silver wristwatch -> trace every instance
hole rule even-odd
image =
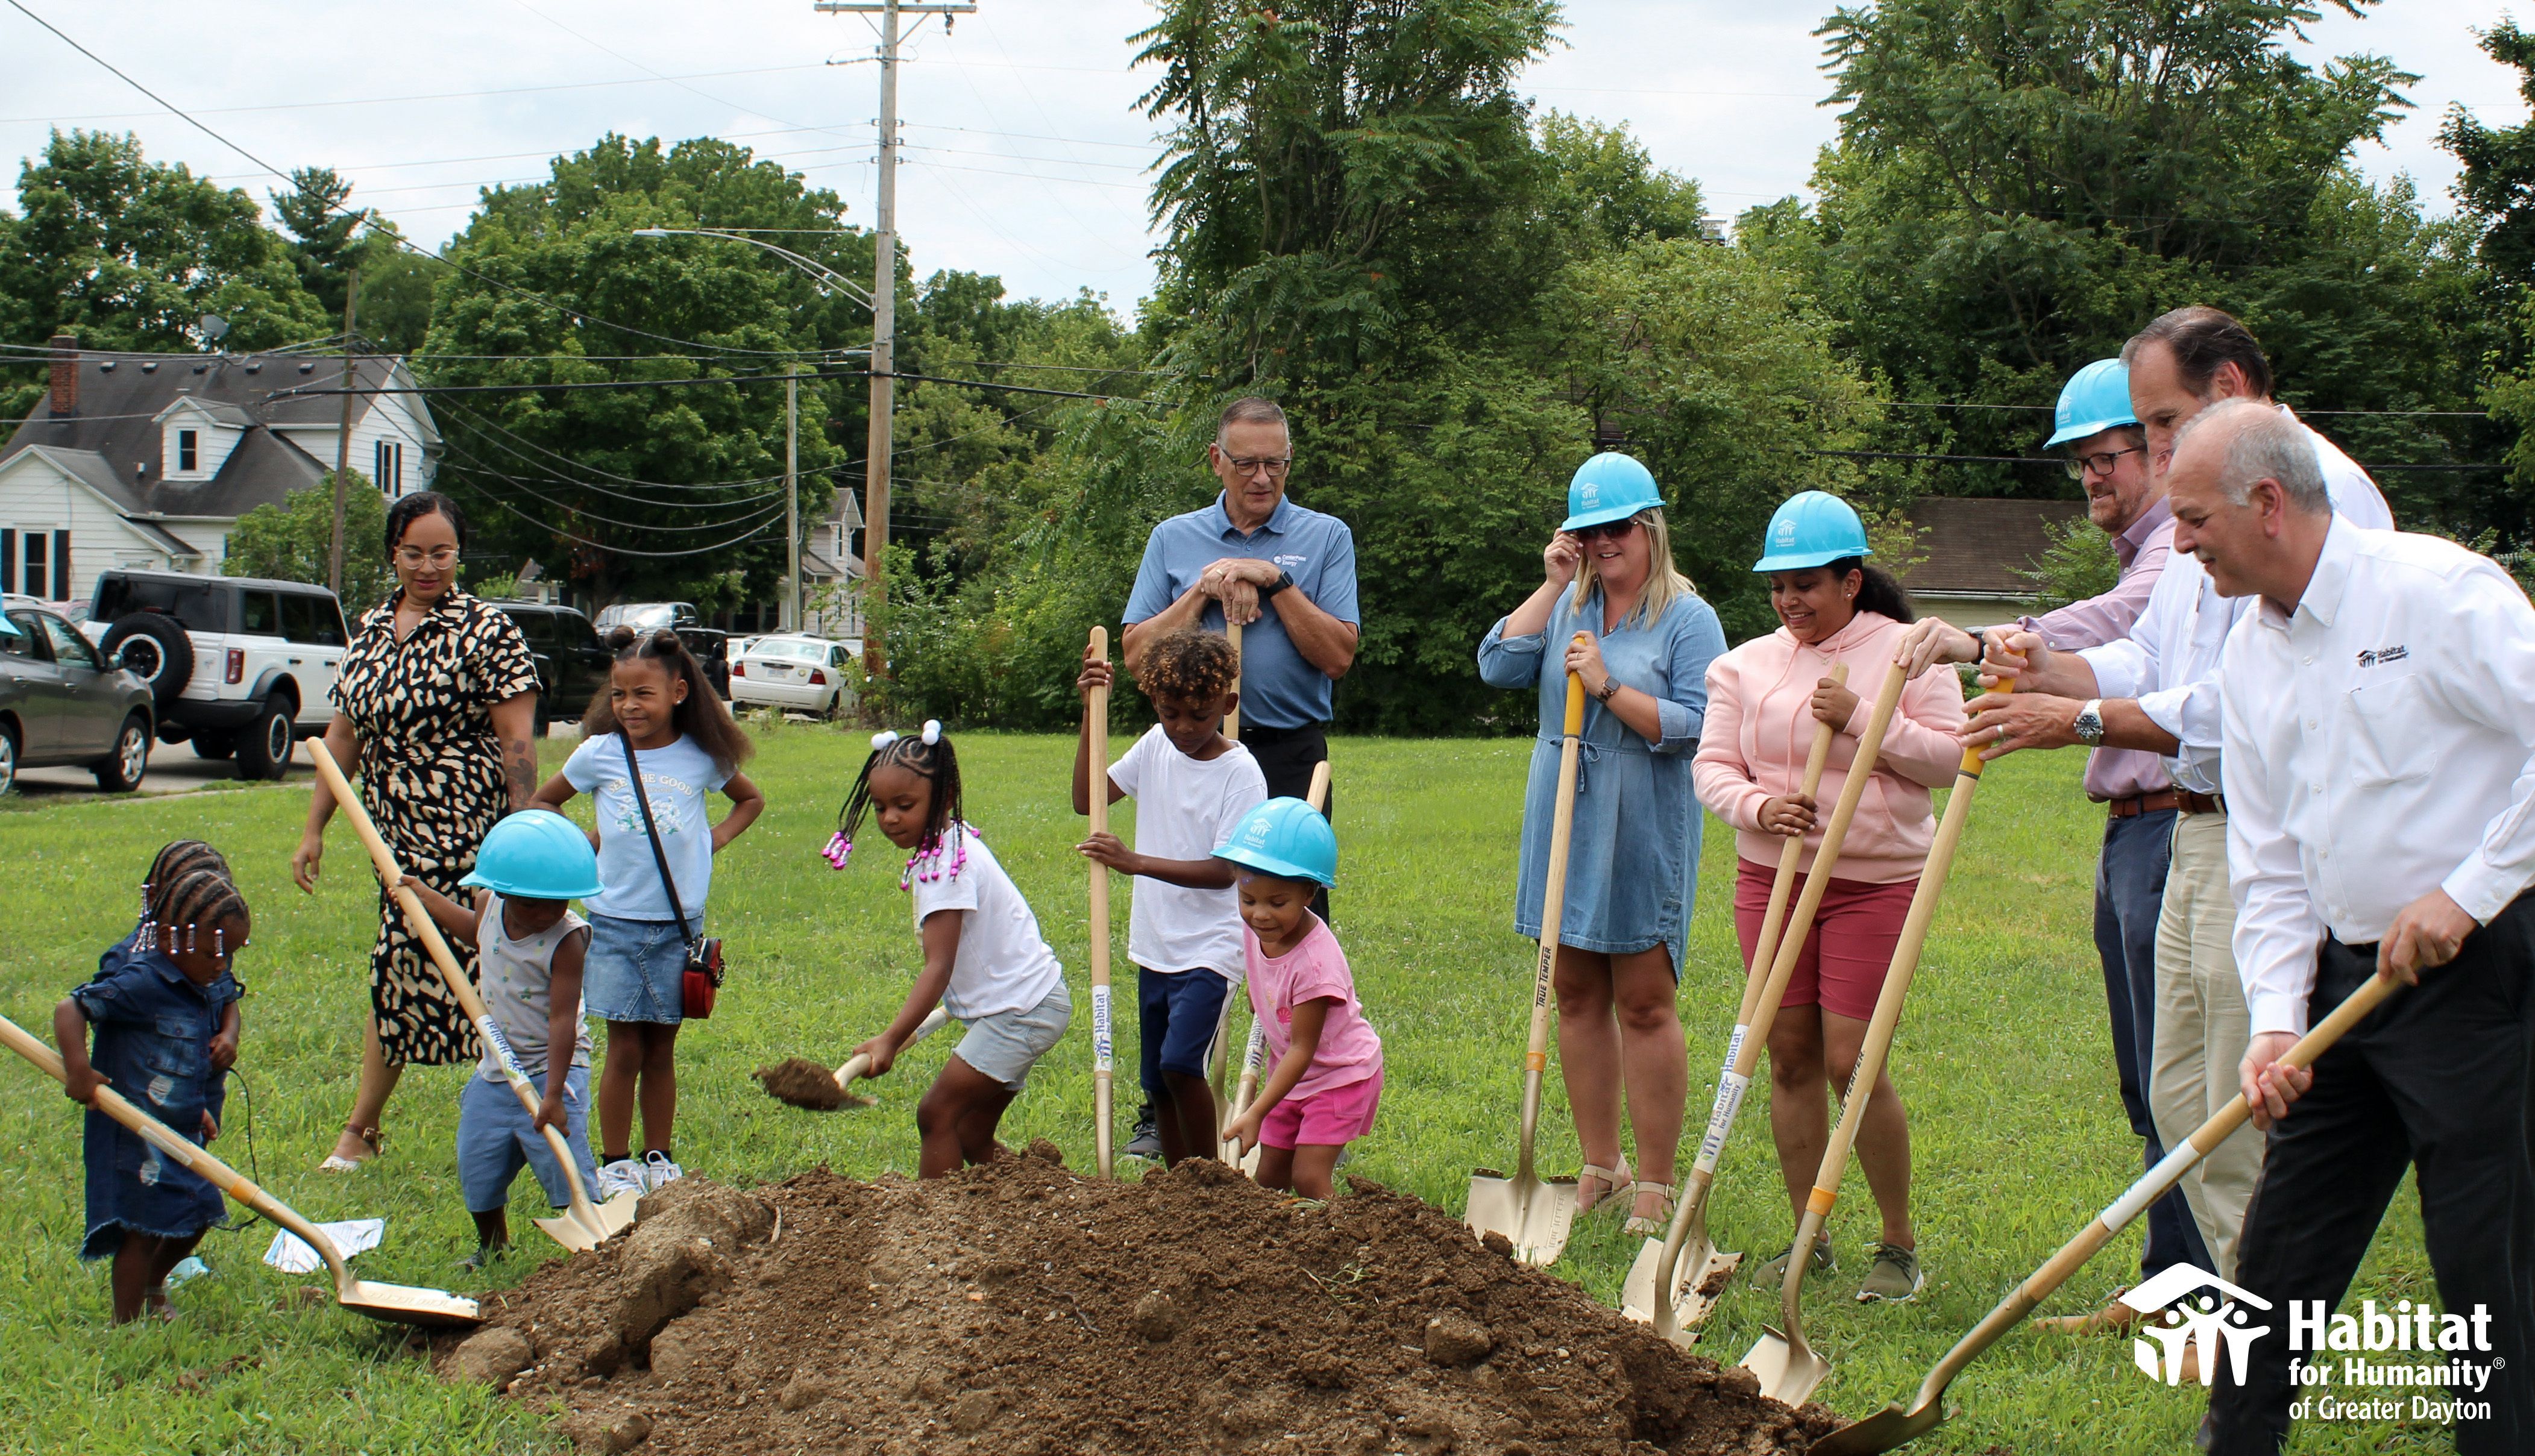
[[[2101,713],[2101,699],[2088,699],[2080,708],[2071,727],[2073,735],[2079,743],[2092,747],[2101,745],[2106,728]]]

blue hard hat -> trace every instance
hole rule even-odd
[[[1247,813],[1215,856],[1277,878],[1312,881],[1325,886],[1333,886],[1338,847],[1327,819],[1302,799],[1286,797],[1268,800]]]
[[[1569,516],[1560,528],[1570,532],[1593,525],[1627,519],[1647,509],[1660,509],[1663,503],[1654,477],[1642,462],[1625,454],[1606,452],[1593,455],[1576,469],[1569,488]]]
[[[2091,362],[2072,375],[2060,393],[2055,412],[2055,432],[2044,445],[2048,449],[2082,440],[2114,427],[2138,424],[2131,399],[2127,365],[2117,357]]]
[[[1860,516],[1847,503],[1826,492],[1816,490],[1802,492],[1783,503],[1771,516],[1764,538],[1764,555],[1752,570],[1762,573],[1820,567],[1840,559],[1872,555]]]
[[[487,887],[506,897],[554,900],[590,897],[602,891],[595,854],[585,832],[565,817],[550,810],[532,809],[514,813],[497,823],[480,842],[475,869],[460,881],[465,887]]]

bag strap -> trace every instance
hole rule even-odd
[[[666,895],[679,925],[682,940],[692,945],[695,938],[689,927],[642,779],[635,750],[628,733],[620,725],[618,734],[627,764],[629,777]]]

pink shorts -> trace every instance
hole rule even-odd
[[[1864,882],[1831,878],[1798,962],[1783,995],[1781,1006],[1820,1005],[1833,1013],[1861,1021],[1870,1020],[1918,883],[1917,879],[1891,883]],[[1736,926],[1748,969],[1764,917],[1775,869],[1741,860],[1734,900]],[[1804,881],[1799,879],[1787,912],[1801,896]]]
[[[1281,1100],[1263,1120],[1260,1140],[1263,1145],[1289,1151],[1299,1145],[1344,1145],[1369,1132],[1373,1126],[1383,1079],[1379,1070],[1372,1076],[1300,1098],[1289,1096]]]

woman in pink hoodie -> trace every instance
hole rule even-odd
[[[1737,831],[1736,921],[1748,968],[1785,836],[1804,834],[1808,845],[1800,867],[1809,877],[1823,828],[1816,801],[1800,792],[1803,769],[1819,721],[1837,729],[1819,794],[1827,803],[1841,793],[1875,696],[1915,614],[1891,576],[1868,563],[1863,523],[1843,502],[1810,491],[1782,505],[1768,532],[1771,554],[1761,561],[1782,627],[1717,657],[1707,669],[1708,707],[1693,779],[1700,802]],[[1956,734],[1966,720],[1960,687],[1952,673],[1928,673],[1906,686],[1768,1038],[1772,1127],[1791,1203],[1800,1217],[1829,1134],[1824,1087],[1835,1100],[1847,1083],[1934,834],[1931,787],[1951,783],[1962,753]],[[1884,1223],[1860,1302],[1911,1299],[1923,1282],[1909,1212],[1909,1137],[1904,1109],[1887,1072],[1873,1087],[1856,1147]],[[1755,1284],[1777,1289],[1792,1249],[1756,1270]],[[1826,1233],[1810,1257],[1817,1272],[1834,1267]],[[1828,672],[1836,662],[1849,663],[1849,687],[1833,683]]]

